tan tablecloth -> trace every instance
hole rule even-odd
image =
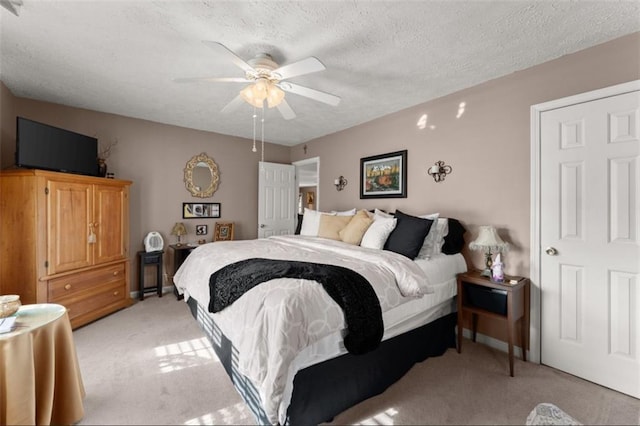
[[[39,304],[37,305],[25,305],[20,308],[14,331],[0,335],[0,424],[35,424],[39,425],[76,423],[82,419],[84,412],[82,400],[85,394],[69,320],[66,310],[63,306],[52,304]]]

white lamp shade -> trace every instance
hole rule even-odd
[[[469,244],[470,250],[486,250],[502,252],[507,251],[509,246],[502,240],[493,226],[480,226],[478,237]]]

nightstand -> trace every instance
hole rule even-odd
[[[508,279],[513,277],[505,276],[505,283],[498,283],[491,281],[489,277],[482,276],[480,271],[471,271],[457,275],[457,288],[458,292],[457,303],[458,314],[457,351],[461,353],[464,312],[472,313],[472,325],[473,341],[476,342],[476,336],[478,317],[483,316],[498,319],[507,323],[508,346],[510,374],[513,378],[514,353],[513,348],[515,337],[517,321],[521,319],[520,324],[522,351],[522,359],[526,362],[526,348],[528,337],[529,314],[528,309],[530,280],[521,276],[515,284],[509,284]]]
[[[169,246],[173,252],[173,268],[172,279],[176,272],[191,252],[191,251],[197,247],[185,244],[178,245],[174,244]],[[177,289],[174,283],[174,294],[178,300],[182,300],[184,296],[178,293]]]

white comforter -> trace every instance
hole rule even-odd
[[[346,328],[342,310],[316,281],[285,278],[272,280],[255,287],[222,311],[212,315],[222,332],[233,342],[239,353],[238,370],[251,380],[259,393],[266,413],[274,425],[287,414],[278,412],[290,363],[302,349],[330,334]],[[401,255],[387,251],[368,249],[322,238],[295,236],[276,236],[263,239],[210,243],[196,248],[173,277],[179,292],[185,293],[185,300],[192,296],[205,308],[209,303],[209,278],[212,273],[230,263],[253,257],[296,260],[337,265],[347,267],[363,275],[371,284],[378,297],[383,312],[431,291],[428,277],[416,263]]]

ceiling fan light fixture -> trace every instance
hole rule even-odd
[[[270,83],[267,79],[263,78],[258,78],[254,84],[254,94],[255,94],[257,98],[261,98],[263,100],[268,96],[268,92]]]
[[[270,109],[278,105],[283,101],[285,94],[280,88],[265,78],[256,79],[256,82],[247,86],[239,92],[242,98],[242,99],[254,107],[263,108],[264,102],[266,100]]]
[[[265,97],[260,96],[260,92],[258,88],[257,90],[255,84],[250,84],[240,91],[240,95],[244,101],[257,108],[262,108]]]
[[[284,91],[275,85],[270,83],[267,99],[268,107],[272,108],[279,105],[284,99],[285,95]]]

